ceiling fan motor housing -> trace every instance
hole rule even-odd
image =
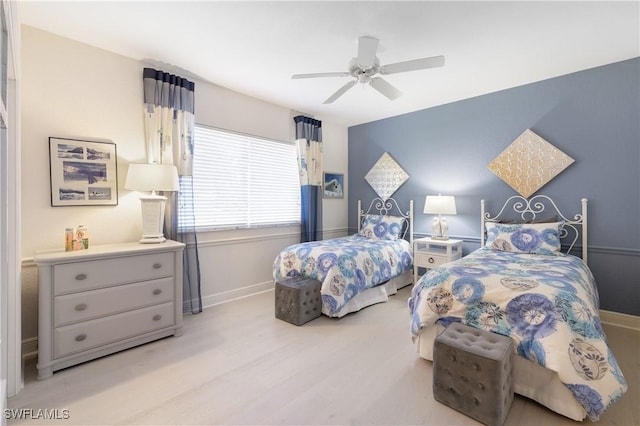
[[[373,66],[369,68],[365,68],[357,62],[357,58],[352,58],[349,65],[349,72],[351,76],[357,79],[359,83],[368,83],[373,75],[377,74],[380,70],[380,64],[379,60],[376,56],[375,58]]]

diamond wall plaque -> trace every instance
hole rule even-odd
[[[554,178],[575,161],[575,160],[564,153],[539,136],[528,128],[517,138],[499,155],[489,163],[488,168],[526,199]]]
[[[384,202],[392,196],[401,185],[408,180],[409,176],[386,151],[367,174],[365,179]]]

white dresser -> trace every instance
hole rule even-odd
[[[182,256],[185,244],[168,240],[160,244],[125,243],[90,247],[86,250],[72,252],[58,251],[37,252],[34,259],[38,267],[39,290],[38,379],[47,379],[54,371],[170,335],[180,335],[182,327]]]

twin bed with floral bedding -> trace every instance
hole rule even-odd
[[[274,261],[273,270],[273,277],[276,281],[286,277],[301,276],[321,281],[322,313],[331,317],[340,317],[373,304],[385,301],[400,288],[412,283],[413,255],[412,251],[413,217],[413,201],[410,202],[409,211],[403,212],[394,199],[374,199],[365,213],[358,201],[358,233],[347,237],[292,245],[281,251]]]
[[[560,213],[560,220],[549,223],[531,223],[544,208],[541,203],[548,202],[557,210],[554,202],[544,195],[528,199],[512,197],[494,219],[485,213],[482,201],[482,225],[487,237],[486,244],[461,259],[430,270],[413,287],[409,301],[411,336],[417,342],[420,357],[433,360],[433,338],[452,321],[512,337],[517,354],[514,366],[515,392],[531,398],[559,413],[576,420],[582,420],[587,416],[594,421],[627,390],[627,385],[614,355],[607,344],[598,314],[599,302],[594,278],[586,263],[586,200],[582,200],[582,213],[569,220]],[[560,240],[572,229],[576,235],[568,248],[570,252],[580,233],[577,227],[581,227],[583,258],[560,252]],[[507,204],[515,202],[514,210],[524,219],[518,223],[499,223],[498,219]]]

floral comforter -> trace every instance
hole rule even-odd
[[[404,273],[412,268],[413,261],[411,245],[405,239],[387,240],[368,238],[357,234],[347,237],[292,245],[282,250],[275,260],[273,266],[273,278],[277,280],[285,277],[302,275],[322,282],[321,292],[323,304],[332,315],[337,312],[362,290],[378,285]]]
[[[445,325],[454,321],[512,337],[518,354],[558,373],[560,379],[584,408],[590,419],[594,421],[627,390],[627,385],[614,355],[608,347],[598,314],[599,301],[594,279],[589,269],[578,257],[557,253],[553,255],[519,254],[494,250],[486,247],[477,250],[465,257],[429,271],[414,285],[408,304],[412,315],[411,330],[414,341],[421,329],[439,321]]]

